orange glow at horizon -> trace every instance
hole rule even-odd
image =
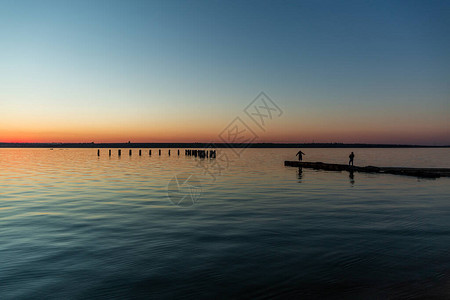
[[[39,115],[34,111],[19,111],[22,113],[10,114],[0,119],[0,142],[15,143],[125,143],[129,141],[134,143],[183,142],[187,143],[202,142],[222,143],[219,135],[234,118],[234,114],[222,111],[207,113],[201,113],[184,109],[179,111],[167,110],[160,112],[155,110],[135,111],[119,113],[106,110],[82,114],[66,111],[62,114],[43,112]],[[450,144],[450,132],[447,119],[422,115],[423,122],[412,122],[417,116],[409,114],[401,115],[395,110],[375,114],[370,111],[355,112],[355,116],[350,119],[346,113],[332,109],[310,109],[304,111],[286,111],[282,118],[270,121],[264,131],[260,129],[250,120],[243,118],[247,125],[254,130],[258,137],[254,142],[279,143],[360,143],[444,145]],[[428,117],[430,122],[425,122]]]
[[[92,142],[99,143],[125,143],[129,141],[136,143],[158,143],[183,142],[187,143],[200,142],[216,142],[221,143],[223,142],[217,134],[221,132],[213,129],[206,131],[171,128],[156,128],[152,130],[141,129],[137,130],[125,129],[108,130],[107,128],[99,128],[81,131],[77,130],[32,131],[22,130],[17,131],[11,130],[0,130],[0,142],[11,143],[88,143]],[[388,129],[380,130],[360,129],[352,131],[336,128],[327,132],[319,129],[309,128],[305,128],[300,131],[271,131],[264,134],[258,133],[258,138],[253,142],[276,143],[352,143],[407,144],[426,144],[444,143],[449,133],[444,130],[433,135],[426,131],[421,132],[393,131]]]

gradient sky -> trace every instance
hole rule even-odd
[[[345,142],[422,144],[437,145],[450,144],[450,1],[442,1],[145,1],[0,1],[0,142],[201,142],[218,141],[218,135],[235,117],[240,116],[249,126],[253,126],[242,111],[261,91],[266,92],[284,111],[283,116],[269,121],[265,132],[253,127],[261,142]]]

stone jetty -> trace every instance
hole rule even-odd
[[[450,177],[450,168],[417,168],[395,167],[386,167],[366,166],[364,167],[347,165],[343,164],[334,164],[319,162],[284,161],[284,166],[295,167],[299,167],[310,168],[319,170],[336,171],[360,172],[371,173],[376,173],[389,174],[411,176],[429,178]]]

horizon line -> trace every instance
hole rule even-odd
[[[354,143],[332,142],[265,142],[243,143],[227,143],[221,142],[219,143],[209,142],[128,142],[49,142],[0,142],[0,147],[5,148],[14,148],[14,146],[25,148],[28,146],[64,146],[72,148],[103,148],[107,147],[120,146],[123,148],[132,148],[148,146],[152,145],[152,146],[164,148],[175,147],[198,147],[203,148],[213,146],[221,146],[218,148],[274,148],[278,146],[289,148],[306,147],[315,146],[336,147],[390,147],[441,148],[449,148],[450,145],[432,145],[410,144],[375,143],[362,143],[358,142]]]

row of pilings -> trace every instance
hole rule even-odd
[[[185,151],[185,155],[188,156],[192,156],[202,158],[216,158],[216,150],[198,150],[186,149]]]
[[[185,151],[185,155],[188,156],[192,156],[202,158],[216,158],[216,150],[196,150],[186,149]],[[122,156],[122,149],[118,149],[118,156]],[[150,156],[152,155],[152,151],[150,148],[148,151],[148,155]],[[112,155],[112,151],[113,150],[109,149],[108,154],[110,156]],[[138,152],[140,157],[141,155],[142,157],[142,151],[141,148]],[[96,155],[100,156],[101,153],[99,148]],[[129,156],[133,155],[132,154],[132,149],[129,149]],[[158,150],[158,155],[161,156],[161,149]],[[168,153],[169,157],[171,155],[171,151],[169,148]],[[177,153],[178,157],[180,155],[180,151],[178,148]]]

